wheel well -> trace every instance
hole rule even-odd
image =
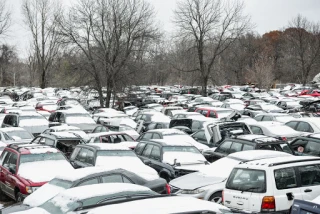
[[[213,196],[217,193],[223,194],[222,193],[222,191],[219,191],[212,193],[209,198],[209,200],[211,200]]]

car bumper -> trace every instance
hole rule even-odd
[[[232,212],[232,213],[245,214],[266,214],[271,212],[257,212],[245,211],[237,209],[229,208]],[[277,211],[271,213],[273,214],[290,214],[289,211],[290,210],[285,210],[283,211]]]

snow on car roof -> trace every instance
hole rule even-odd
[[[53,135],[59,138],[80,138],[74,134],[75,133],[69,132],[50,132],[50,135]]]
[[[80,128],[73,126],[63,125],[59,125],[61,126],[54,126],[49,129],[52,129],[56,131],[67,130],[82,130]]]
[[[320,164],[320,158],[309,156],[281,156],[283,157],[266,158],[268,159],[255,160],[248,162],[242,163],[245,165],[251,165],[267,167],[271,164],[282,163],[284,163],[294,161],[304,161],[309,162],[307,161],[317,160]]]
[[[126,133],[120,132],[109,131],[107,132],[92,133],[89,133],[88,136],[91,137],[97,137],[109,135],[126,135]]]
[[[0,128],[0,131],[6,132],[21,131],[26,131],[26,130],[20,127],[8,127],[4,128]]]
[[[102,112],[94,114],[94,116],[107,117],[121,116],[125,116],[127,115],[123,112],[115,111],[114,112],[112,111],[110,112]]]
[[[35,154],[50,153],[58,153],[59,151],[55,148],[40,148],[30,149],[28,148],[31,154]]]
[[[249,140],[251,141],[255,139],[260,139],[258,140],[265,138],[271,138],[263,135],[248,134],[250,135],[241,135],[237,136],[237,139]]]
[[[94,197],[108,195],[123,192],[144,192],[149,191],[149,192],[153,191],[146,187],[134,184],[124,183],[104,183],[100,184],[96,184],[84,186],[77,187],[68,189],[60,193],[60,194],[53,198],[53,200],[59,203],[59,202],[63,202],[61,204],[65,204],[67,200],[77,201]]]
[[[150,207],[152,207],[152,214],[175,213],[188,213],[200,211],[209,210],[215,213],[221,213],[221,209],[222,210],[228,211],[229,209],[219,204],[197,199],[192,197],[188,197],[178,196],[171,197],[167,196],[167,197],[152,198],[140,200],[133,201],[119,204],[115,204],[106,206],[99,207],[88,212],[88,214],[103,214],[108,213],[141,214],[150,214]],[[171,206],[163,206],[169,204]],[[145,205],[148,204],[148,206]]]
[[[232,157],[237,159],[246,160],[246,161],[251,160],[261,159],[279,157],[290,156],[294,156],[290,154],[278,151],[259,150],[250,150],[248,151],[244,151],[233,153],[227,156],[228,157]]]
[[[171,128],[173,129],[159,129],[147,131],[147,133],[152,132],[159,132],[163,135],[172,135],[176,134],[179,135],[184,134],[185,136],[185,133],[184,132],[177,129]]]
[[[85,145],[92,146],[93,146],[99,149],[100,150],[131,150],[130,148],[120,145],[116,144],[104,143],[90,143]]]
[[[100,167],[87,167],[85,168],[75,169],[75,170],[65,173],[57,175],[55,178],[63,180],[72,181],[74,181],[79,180],[85,177],[93,174],[105,172],[110,170]]]
[[[166,145],[167,146],[188,146],[192,147],[190,146],[194,147],[194,146],[187,142],[183,141],[179,141],[178,139],[179,139],[178,137],[177,140],[173,141],[172,140],[164,139],[160,139],[152,140],[152,141],[161,143]]]

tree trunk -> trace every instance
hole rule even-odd
[[[112,86],[111,77],[106,77],[108,78],[107,83],[107,91],[106,104],[106,108],[109,108],[110,107],[110,103],[112,92]]]
[[[205,98],[207,95],[207,90],[208,80],[208,76],[204,76],[202,80],[202,94]]]

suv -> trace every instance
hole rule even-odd
[[[36,139],[33,139],[31,143],[40,144],[44,144],[46,145],[55,147],[61,151],[69,158],[74,149],[75,146],[79,144],[85,144],[85,143],[80,136],[74,133],[68,132],[52,132],[48,133],[43,133],[35,138]]]
[[[8,196],[18,202],[22,200],[28,195],[60,173],[64,173],[74,169],[73,168],[63,154],[56,149],[49,146],[34,144],[11,144],[5,148],[0,157],[0,197]]]
[[[310,157],[281,157],[252,161],[243,163],[234,168],[229,177],[224,190],[224,205],[232,209],[237,212],[239,211],[253,213],[281,213],[288,212],[292,206],[293,199],[313,200],[315,198],[320,195],[320,158]]]
[[[19,127],[23,128],[35,136],[39,135],[41,133],[46,129],[47,129],[49,124],[45,117],[37,113],[29,112],[25,113],[19,113],[9,114],[5,115],[4,120],[3,118],[2,128],[9,127]]]
[[[183,141],[177,141],[161,140],[152,140],[141,142],[138,144],[135,150],[136,153],[145,164],[150,166],[156,170],[162,178],[166,179],[168,182],[172,179],[193,172],[199,171],[200,168],[208,163],[198,149],[188,143],[184,143]]]
[[[215,150],[207,150],[203,152],[204,155],[209,162],[213,162],[221,158],[233,153],[242,151],[253,150],[268,150],[281,151],[286,152],[290,154],[294,154],[293,150],[292,150],[287,142],[274,138],[261,135],[255,135],[241,135],[234,138],[228,138],[223,141]]]

